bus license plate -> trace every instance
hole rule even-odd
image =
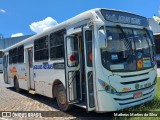
[[[133,96],[135,98],[139,98],[143,96],[142,92],[136,92],[138,93],[134,93]]]

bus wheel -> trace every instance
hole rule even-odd
[[[14,81],[14,87],[16,91],[16,92],[20,92],[19,84],[17,78],[15,76]]]
[[[62,111],[69,111],[71,109],[72,105],[69,105],[67,102],[67,98],[64,86],[62,85],[64,84],[59,84],[58,86],[56,98],[57,99],[57,103],[59,107]]]

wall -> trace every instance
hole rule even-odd
[[[153,18],[149,18],[148,20],[149,24],[151,27],[154,34],[159,33],[160,33],[160,26]]]

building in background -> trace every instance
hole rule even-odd
[[[11,46],[19,42],[32,36],[33,35],[27,35],[18,37],[4,38],[3,37],[0,33],[0,72],[4,71],[3,70],[3,51],[2,53],[3,49],[7,49],[6,48]]]
[[[153,18],[149,18],[148,20],[149,24],[152,29],[155,41],[156,50],[156,54],[157,64],[159,64],[160,66],[160,18],[155,16]]]
[[[0,50],[2,50],[15,44],[23,40],[32,36],[33,35],[26,35],[24,36],[15,37],[7,38],[1,38],[0,41]]]
[[[157,21],[153,18],[149,18],[148,20],[149,24],[151,27],[154,34],[155,35],[156,34],[160,34],[160,26]]]

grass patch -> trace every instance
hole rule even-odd
[[[153,100],[147,102],[137,106],[132,107],[122,110],[123,111],[131,111],[129,112],[136,111],[159,111],[160,113],[160,78],[157,78],[156,91],[156,95]],[[158,117],[115,117],[114,120],[160,120],[160,118]]]

